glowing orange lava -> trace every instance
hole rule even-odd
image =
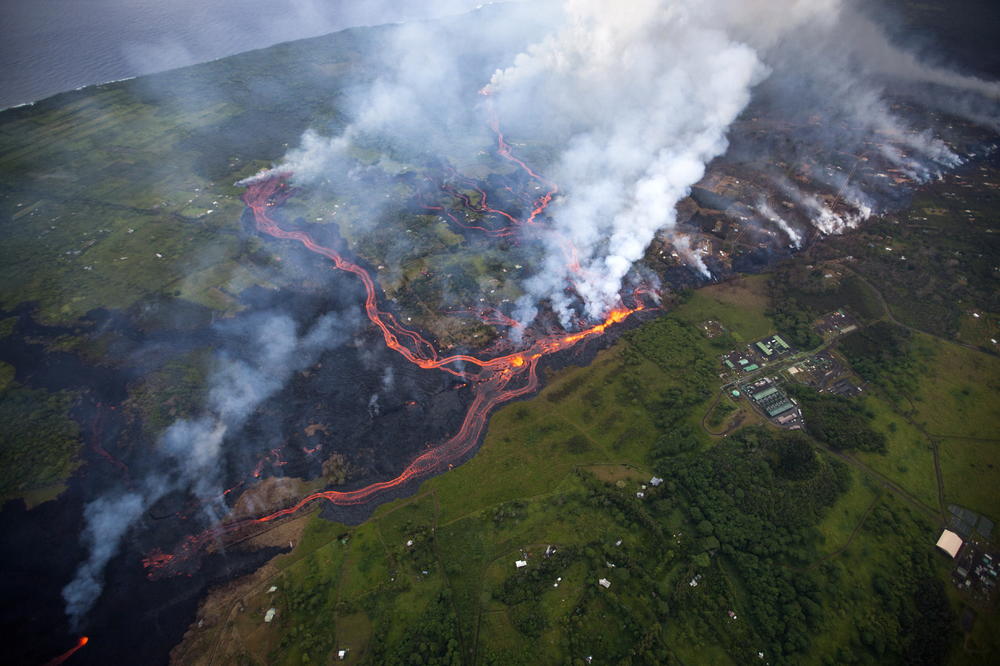
[[[526,350],[490,359],[482,359],[466,353],[440,357],[432,345],[418,333],[402,326],[393,315],[378,309],[376,286],[368,272],[330,248],[318,244],[305,232],[284,230],[270,215],[273,206],[286,200],[291,191],[283,179],[285,175],[251,184],[244,195],[244,200],[254,213],[258,229],[276,238],[298,241],[310,250],[332,259],[336,268],[359,276],[366,290],[365,310],[370,322],[381,330],[386,345],[420,368],[446,371],[474,383],[475,397],[458,432],[445,442],[419,456],[396,478],[351,491],[324,491],[307,496],[294,506],[256,520],[266,522],[296,512],[307,504],[319,499],[346,505],[365,502],[374,495],[416,478],[427,476],[443,469],[469,452],[479,439],[488,414],[498,405],[532,392],[538,387],[537,366],[541,358],[572,346],[582,340],[603,334],[610,326],[645,308],[642,302],[613,310],[604,321],[572,335],[553,335],[536,338]],[[480,373],[473,375],[462,368],[469,365],[480,367]],[[515,378],[522,378],[521,386],[510,387]]]
[[[403,327],[393,314],[379,310],[377,286],[368,271],[331,248],[321,245],[304,231],[284,229],[271,215],[294,193],[287,183],[291,173],[281,173],[249,184],[242,198],[253,214],[258,231],[278,239],[296,241],[311,251],[328,258],[336,269],[356,275],[365,289],[364,310],[371,324],[379,329],[386,346],[420,368],[447,372],[465,381],[473,390],[473,398],[459,429],[451,438],[419,455],[396,477],[353,490],[343,491],[331,490],[313,493],[284,509],[256,518],[243,519],[215,526],[198,535],[189,536],[174,554],[152,551],[143,561],[151,577],[161,570],[168,570],[226,532],[257,523],[267,523],[295,513],[313,502],[323,500],[339,505],[358,505],[410,481],[450,469],[473,449],[481,436],[490,413],[499,405],[534,392],[538,386],[537,366],[543,357],[569,348],[584,340],[601,335],[611,326],[644,309],[644,303],[637,297],[633,306],[622,306],[611,311],[602,322],[571,334],[524,336],[524,347],[512,353],[491,358],[480,358],[469,354],[441,355],[419,332]],[[512,154],[493,115],[491,125],[498,135],[498,152],[548,188],[523,223],[532,225],[558,190]],[[521,326],[507,316],[492,309],[479,313],[483,322],[499,325]],[[479,207],[486,209],[486,195],[482,193]],[[253,472],[259,477],[263,460]]]
[[[57,666],[63,663],[79,650],[89,643],[89,637],[85,636],[81,636],[75,646],[61,655],[46,663],[46,666]]]

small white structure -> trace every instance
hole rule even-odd
[[[602,587],[606,588],[606,589],[611,587],[611,581],[605,578],[601,578],[598,582]]]
[[[277,586],[271,585],[267,591],[269,594],[277,591]]]
[[[528,563],[527,562],[526,560],[516,560],[515,563],[516,568],[520,569],[521,568],[526,567]]]
[[[959,551],[963,544],[963,541],[959,535],[949,530],[945,529],[942,533],[936,544],[938,548],[949,554],[953,558],[957,557]]]
[[[276,608],[270,608],[265,614],[264,619],[265,623],[270,623],[276,615]]]
[[[406,546],[408,547],[412,547],[414,543],[415,542],[411,539],[406,542]]]
[[[637,491],[639,492],[636,492],[636,497],[641,499],[645,497],[645,493],[641,491]]]
[[[342,649],[338,650],[337,655],[338,659],[342,661],[345,660],[347,656],[349,651],[346,649]]]
[[[649,486],[657,487],[663,483],[663,479],[659,477],[653,476],[649,482]]]

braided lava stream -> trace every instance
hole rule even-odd
[[[223,523],[187,538],[172,555],[155,549],[143,561],[151,579],[166,574],[210,542],[226,533],[256,524],[267,523],[295,513],[315,501],[324,500],[337,505],[358,505],[401,485],[449,469],[476,446],[491,412],[499,405],[534,392],[539,387],[538,364],[543,357],[571,348],[581,341],[600,336],[611,326],[647,308],[637,295],[633,306],[622,305],[610,311],[602,322],[573,332],[525,337],[524,348],[519,351],[487,359],[468,354],[441,356],[431,343],[419,333],[401,325],[394,315],[378,309],[378,287],[369,272],[331,248],[320,245],[306,231],[283,229],[270,213],[295,193],[287,183],[293,174],[285,171],[249,183],[242,198],[253,214],[257,230],[274,238],[299,242],[307,249],[330,259],[336,269],[353,274],[362,282],[366,293],[364,309],[369,321],[380,330],[386,346],[422,369],[443,371],[465,380],[473,389],[474,397],[457,432],[447,440],[418,456],[397,477],[348,491],[327,490],[307,495],[293,505],[266,515]],[[533,224],[550,202],[557,189],[513,155],[495,120],[491,124],[498,137],[498,153],[516,164],[547,188],[522,223]],[[497,323],[498,312],[481,313],[484,323]]]
[[[354,274],[362,281],[366,292],[365,311],[370,322],[381,330],[385,344],[422,369],[441,370],[470,381],[474,387],[475,396],[457,433],[445,442],[419,456],[395,478],[350,491],[323,491],[307,496],[293,506],[254,520],[266,522],[294,513],[315,500],[325,499],[336,504],[358,504],[368,501],[372,496],[416,478],[424,477],[444,469],[468,452],[477,442],[490,412],[498,405],[533,392],[538,386],[537,366],[541,358],[573,346],[578,342],[601,334],[614,324],[645,308],[642,302],[613,309],[602,322],[578,332],[539,337],[521,351],[485,360],[472,355],[462,354],[441,357],[433,346],[418,333],[402,326],[392,314],[378,310],[376,284],[367,271],[330,248],[320,245],[306,232],[284,230],[269,214],[270,209],[284,202],[293,192],[285,181],[291,174],[279,174],[270,179],[250,184],[243,198],[253,212],[258,230],[275,238],[301,242],[307,249],[331,259],[337,269]],[[466,365],[476,366],[480,369],[476,375],[460,368]],[[519,386],[511,386],[517,378],[523,378]]]

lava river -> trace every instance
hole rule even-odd
[[[273,238],[298,242],[310,251],[328,258],[336,269],[354,275],[362,283],[365,293],[364,309],[370,324],[379,330],[386,346],[423,370],[449,373],[467,382],[473,392],[473,398],[458,430],[449,438],[416,457],[395,477],[352,490],[328,490],[307,495],[291,506],[263,516],[226,522],[190,537],[172,554],[155,550],[144,561],[149,576],[169,575],[175,566],[226,533],[294,514],[312,503],[322,500],[338,505],[356,505],[369,502],[381,494],[414,480],[425,478],[447,470],[473,450],[482,435],[490,413],[499,405],[533,392],[539,387],[538,366],[541,359],[601,335],[611,326],[646,308],[639,296],[630,306],[623,304],[609,312],[603,321],[574,332],[535,335],[525,331],[519,350],[487,359],[469,354],[441,355],[429,341],[418,332],[402,326],[394,315],[379,308],[379,289],[369,272],[337,251],[318,242],[306,231],[284,229],[276,218],[276,210],[296,192],[288,183],[292,173],[277,173],[249,182],[242,199],[252,212],[257,231]],[[491,208],[513,230],[522,224],[536,224],[558,189],[514,156],[494,120],[491,124],[497,135],[497,151],[503,157],[515,163],[536,181],[546,186],[543,194],[529,205],[530,213],[521,219]],[[481,315],[485,323],[515,324],[500,313],[492,312]]]

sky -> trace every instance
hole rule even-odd
[[[430,3],[397,0],[130,0],[3,0],[0,4],[0,109],[37,100],[65,90],[198,63],[285,41],[314,36],[360,25],[371,25],[459,13],[473,8],[483,0],[436,0]]]

